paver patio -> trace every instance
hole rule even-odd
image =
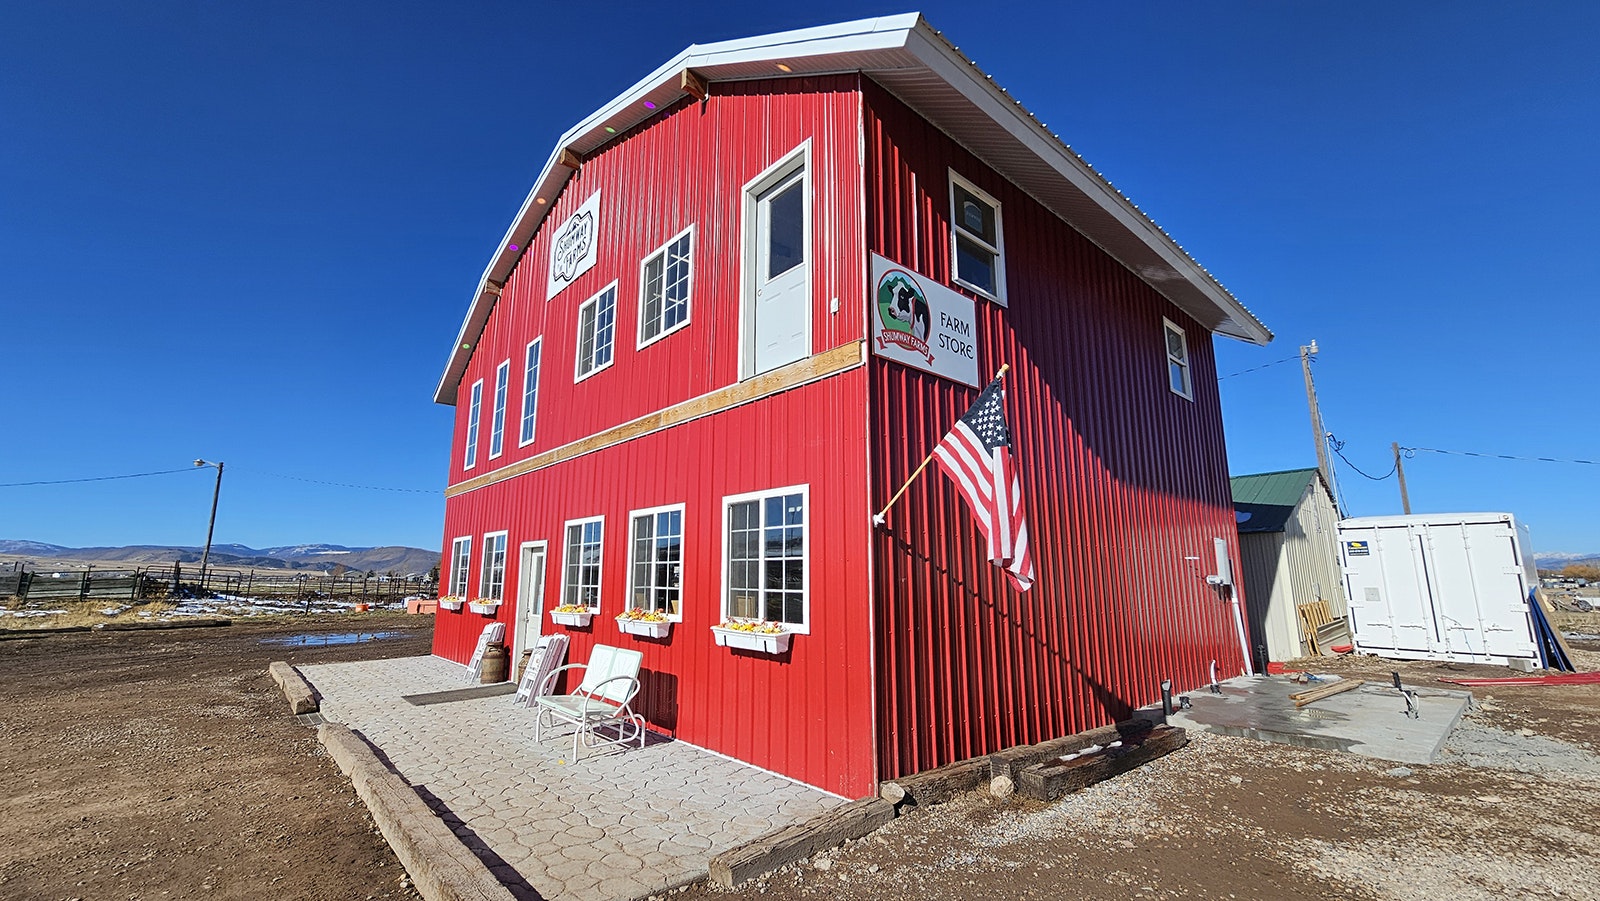
[[[798,822],[845,802],[840,798],[680,742],[651,740],[645,747],[583,749],[579,760],[571,760],[571,731],[559,728],[534,741],[535,710],[514,704],[511,694],[414,707],[401,696],[464,687],[464,667],[432,656],[384,660],[304,666],[300,670],[322,695],[321,714],[363,734],[519,897],[567,901],[637,898],[706,876],[709,858],[776,828]]]

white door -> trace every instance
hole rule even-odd
[[[540,541],[521,544],[519,573],[518,615],[511,652],[511,675],[515,676],[515,669],[523,651],[533,648],[542,632],[547,543]]]
[[[754,300],[752,314],[752,375],[765,372],[808,356],[810,323],[808,243],[808,181],[802,156],[800,165],[787,171],[781,170],[778,177],[756,191],[754,199]]]

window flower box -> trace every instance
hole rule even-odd
[[[627,611],[615,618],[620,631],[625,633],[649,638],[662,639],[669,637],[672,623],[665,613],[635,609]]]
[[[460,611],[464,604],[464,598],[457,596],[445,596],[438,599],[438,608],[453,611]]]
[[[496,599],[482,598],[478,598],[468,603],[468,609],[474,613],[491,616],[495,614],[502,601]]]
[[[788,650],[794,633],[784,630],[781,625],[773,623],[728,622],[711,628],[718,646],[749,650],[774,655],[782,654]]]
[[[589,626],[594,613],[591,608],[575,605],[562,605],[551,610],[550,614],[552,621],[559,625],[582,628]]]

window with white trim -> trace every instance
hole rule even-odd
[[[1005,305],[1004,286],[1003,236],[1000,202],[961,177],[952,170],[950,176],[951,204],[952,274],[955,282],[1001,304]]]
[[[629,609],[665,612],[676,619],[680,613],[684,504],[633,511],[631,517]]]
[[[562,604],[582,606],[597,611],[600,604],[600,585],[602,560],[603,516],[569,522],[566,527]]]
[[[542,347],[542,336],[529,343],[526,350],[524,389],[522,399],[519,447],[533,442],[535,433],[539,372]]]
[[[609,366],[613,361],[614,349],[617,283],[613,283],[581,305],[578,312],[577,367],[575,382]]]
[[[483,384],[483,379],[478,379],[471,388],[463,469],[470,469],[475,466],[477,454]]]
[[[482,566],[480,572],[480,582],[478,598],[493,601],[502,601],[504,594],[506,559],[507,531],[494,532],[483,535],[484,540]]]
[[[1168,320],[1163,319],[1169,383],[1171,391],[1187,399],[1193,400],[1189,356],[1184,330]]]
[[[641,267],[640,310],[638,344],[640,348],[688,325],[690,313],[690,293],[692,281],[692,252],[693,226],[690,226],[644,260]]]
[[[808,530],[806,518],[808,486],[800,486],[725,498],[725,557],[727,566],[723,610],[724,618],[773,621],[804,628],[808,621]]]
[[[497,367],[491,421],[491,429],[489,458],[494,459],[502,454],[504,446],[504,433],[508,395],[509,369],[509,360],[505,360]]]
[[[455,538],[452,544],[450,576],[450,589],[449,594],[456,597],[465,597],[467,593],[472,539],[468,536]]]

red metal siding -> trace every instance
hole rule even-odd
[[[874,792],[865,417],[865,368],[860,369],[449,498],[446,505],[445,554],[456,535],[474,536],[471,585],[478,585],[483,533],[508,529],[507,599],[497,618],[515,624],[520,543],[548,540],[547,609],[559,602],[564,521],[605,515],[602,609],[590,630],[572,630],[571,661],[583,662],[596,641],[645,651],[645,714],[654,725],[686,740],[850,797]],[[861,340],[865,242],[862,232],[859,76],[844,75],[715,86],[706,104],[686,100],[587,159],[511,276],[482,333],[459,389],[450,482],[454,484],[739,381],[741,195],[745,184],[806,140],[811,140],[812,218],[812,351],[819,352]],[[810,485],[810,634],[797,636],[788,656],[772,660],[717,648],[709,628],[720,614],[723,497],[799,484]],[[612,619],[625,604],[628,511],[685,502],[684,617],[664,643],[621,635]],[[643,258],[691,223],[696,227],[690,326],[637,350],[639,268]],[[597,264],[553,300],[545,299],[550,232],[597,190],[603,191]],[[614,365],[574,385],[577,307],[613,280],[619,282]],[[523,348],[543,333],[536,441],[518,449]],[[439,611],[433,651],[464,662],[488,617]],[[505,455],[488,461],[493,371],[505,358],[513,361]],[[461,470],[470,385],[481,377],[486,382],[477,467]]]
[[[867,221],[869,249],[949,285],[949,168],[1001,200],[1009,308],[978,301],[979,370],[987,375],[1008,362],[1007,405],[1038,569],[1037,585],[1027,593],[1014,592],[984,557],[982,537],[947,478],[933,470],[908,492],[873,539],[880,768],[883,779],[1103,724],[1159,697],[1158,680],[1169,676],[1180,690],[1201,685],[1214,658],[1227,676],[1242,666],[1229,608],[1206,584],[1216,536],[1236,545],[1210,333],[1026,195],[1018,191],[876,85],[866,84]],[[884,503],[976,396],[975,390],[876,359],[869,367],[874,506]],[[1179,398],[1167,388],[1162,316],[1187,330],[1196,400]]]

